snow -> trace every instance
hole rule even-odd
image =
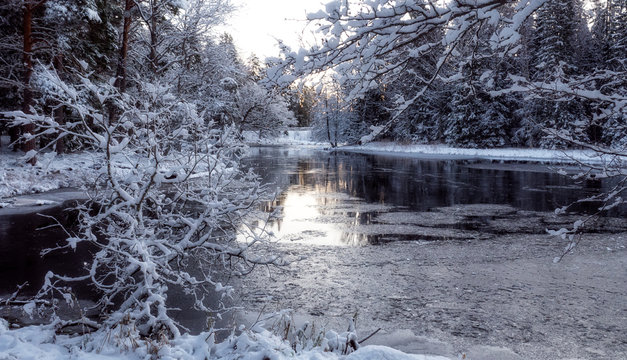
[[[475,158],[493,160],[503,160],[559,163],[566,164],[594,164],[615,162],[617,160],[609,156],[605,156],[591,150],[562,150],[531,148],[491,148],[487,149],[469,148],[461,148],[440,144],[401,144],[394,142],[368,142],[373,134],[365,136],[360,139],[366,144],[360,145],[339,146],[337,150],[365,153],[390,154],[406,156],[441,158],[445,159],[464,158]],[[247,143],[251,145],[307,145],[317,147],[328,147],[328,143],[313,141],[312,128],[295,128],[288,130],[278,138],[259,139],[258,134],[252,131],[244,131],[243,135]],[[372,127],[373,133],[380,130],[378,127]]]
[[[97,12],[98,11],[92,10],[94,9],[87,8],[86,11],[86,15],[88,19],[94,22],[98,22],[98,23],[102,22],[102,21]]]
[[[250,145],[293,145],[306,146],[321,147],[326,146],[329,144],[313,141],[312,128],[290,128],[282,132],[282,133],[278,138],[259,138],[258,132],[254,131],[243,131],[242,134],[246,143]]]
[[[319,347],[299,352],[295,352],[289,344],[278,337],[261,328],[256,331],[247,330],[238,336],[232,336],[221,343],[214,343],[213,334],[203,333],[196,335],[184,335],[164,344],[146,341],[139,339],[134,347],[129,345],[130,340],[122,337],[114,330],[110,332],[100,332],[79,336],[55,335],[54,331],[43,326],[32,326],[16,329],[9,329],[8,323],[0,318],[0,359],[49,360],[73,359],[96,360],[119,359],[123,360],[160,359],[200,360],[204,359],[227,360],[237,359],[246,360],[259,360],[267,358],[275,360],[291,359],[300,360],[381,360],[385,359],[406,360],[451,360],[440,356],[413,354],[407,354],[389,347],[373,345],[362,347],[347,356],[333,352],[325,351]]]
[[[0,198],[4,204],[15,205],[15,201],[7,201],[2,198],[13,197],[26,194],[41,193],[61,188],[80,188],[85,180],[92,178],[97,174],[96,169],[102,162],[95,158],[93,154],[87,153],[79,153],[63,155],[57,155],[53,153],[38,154],[36,166],[32,166],[25,163],[23,153],[7,151],[4,147],[0,153]],[[40,201],[51,199],[27,201],[21,198],[20,205],[48,205]],[[9,143],[3,139],[2,144]]]
[[[588,150],[560,150],[525,148],[499,148],[485,149],[459,148],[443,145],[421,144],[404,145],[392,142],[374,142],[359,146],[349,146],[341,147],[342,150],[367,153],[386,153],[416,156],[427,156],[453,158],[477,158],[499,160],[533,161],[544,162],[573,163],[579,162],[586,163],[603,163],[612,159],[607,159],[592,151]]]

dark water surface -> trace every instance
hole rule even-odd
[[[406,157],[278,148],[253,148],[245,163],[262,176],[264,182],[274,184],[278,190],[277,199],[268,205],[266,211],[278,210],[278,219],[270,223],[273,233],[281,240],[323,245],[358,245],[377,244],[398,240],[411,240],[464,239],[464,234],[440,231],[425,233],[424,228],[395,226],[394,218],[407,217],[407,213],[414,213],[413,225],[468,230],[485,230],[490,214],[476,206],[463,221],[446,221],[456,215],[449,209],[446,214],[440,213],[437,221],[430,214],[415,215],[448,207],[476,204],[506,206],[512,211],[527,211],[548,213],[581,199],[609,190],[610,181],[590,181],[576,182],[567,176],[559,175],[554,165],[533,163],[495,162],[484,160],[464,160]],[[592,213],[601,205],[595,202],[569,206],[569,212],[576,213],[585,212]],[[546,219],[537,219],[536,223],[528,223],[525,232],[543,232],[546,228]],[[624,217],[627,213],[624,207],[607,214],[613,217]],[[518,215],[501,222],[515,222],[526,215]],[[569,168],[571,172],[579,169]]]
[[[325,151],[287,149],[267,147],[251,149],[251,153],[246,162],[262,175],[264,182],[272,182],[281,187],[294,186],[306,191],[321,193],[337,192],[347,194],[366,202],[406,207],[411,210],[425,211],[431,208],[461,204],[506,204],[522,210],[551,211],[558,207],[564,206],[584,197],[608,190],[609,184],[604,181],[590,181],[576,182],[565,176],[556,173],[557,165],[552,165],[493,162],[486,160],[458,160],[432,159],[339,152],[329,153]],[[624,209],[618,214],[625,215]]]

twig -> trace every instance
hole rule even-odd
[[[382,329],[380,328],[378,328],[378,329],[365,338],[359,341],[360,344],[366,341],[376,334]]]

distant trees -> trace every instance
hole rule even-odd
[[[293,112],[297,122],[297,126],[302,127],[310,126],[313,120],[313,109],[315,105],[317,96],[314,89],[310,86],[302,85],[304,86],[296,86],[292,87],[287,90],[289,102],[289,109]]]
[[[330,71],[341,75],[340,80],[347,102],[367,98],[373,89],[385,89],[389,115],[376,116],[376,130],[368,138],[391,137],[402,140],[443,142],[463,146],[526,146],[559,147],[567,146],[563,139],[552,135],[557,130],[581,141],[596,142],[618,147],[625,134],[621,124],[626,122],[625,89],[626,68],[624,30],[627,26],[624,1],[611,0],[597,5],[595,18],[589,19],[580,0],[459,1],[440,5],[421,0],[399,2],[377,1],[330,2],[325,9],[309,15],[309,19],[319,27],[320,44],[304,51],[294,52],[287,49],[277,61],[284,72],[274,79],[280,82],[294,77]]]
[[[345,141],[345,132],[348,130],[350,123],[349,119],[351,114],[349,110],[348,103],[343,100],[343,95],[342,90],[334,80],[326,84],[319,97],[319,100],[314,108],[313,124],[314,130],[313,135],[317,140],[328,142],[330,146],[336,147]]]
[[[218,38],[212,37],[212,29],[221,24],[234,8],[230,0],[221,0],[176,2],[157,0],[88,1],[60,0],[10,2],[0,5],[0,60],[0,112],[13,112],[17,103],[24,113],[53,116],[60,123],[75,121],[76,115],[62,105],[54,103],[44,82],[39,81],[39,74],[43,68],[54,69],[67,84],[78,84],[84,76],[95,84],[112,82],[118,91],[133,96],[142,92],[145,81],[154,84],[176,84],[174,94],[194,103],[206,119],[213,120],[221,126],[233,123],[249,128],[254,127],[268,133],[291,122],[292,116],[283,97],[257,84],[263,70],[258,60],[249,66],[240,60],[230,35],[224,34]],[[8,127],[12,143],[32,155],[31,162],[39,148],[53,149],[57,152],[80,148],[79,138],[69,134],[33,136],[38,130],[25,123],[17,127]],[[247,110],[242,98],[219,84],[225,78],[235,79],[237,90],[256,94],[255,98],[245,98],[248,103],[254,102],[253,111]],[[113,99],[103,106],[110,123],[116,123],[123,114],[118,99]],[[265,121],[251,120],[266,115]],[[244,118],[235,113],[249,112]]]
[[[598,68],[605,69],[607,76],[603,76],[602,86],[610,91],[627,96],[627,79],[622,75],[627,67],[627,20],[627,2],[623,0],[606,0],[605,4],[601,3],[597,6],[592,31],[592,35],[595,51],[595,61],[599,64]],[[627,148],[627,123],[624,112],[606,112],[602,118],[595,121],[601,129],[602,142],[623,149]]]

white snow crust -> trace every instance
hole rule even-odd
[[[405,145],[392,142],[373,142],[358,146],[347,146],[340,148],[343,150],[368,153],[388,153],[418,156],[433,156],[447,158],[476,158],[502,160],[533,161],[546,162],[571,163],[602,163],[610,160],[590,150],[562,150],[527,148],[496,148],[486,149],[458,148],[444,145],[430,144],[417,144]]]
[[[125,339],[113,334],[101,332],[79,336],[55,335],[52,330],[42,326],[30,326],[18,329],[9,329],[6,321],[0,318],[0,359],[43,360],[79,359],[86,360],[107,360],[111,359],[128,360],[153,359],[202,360],[206,359],[225,360],[261,360],[265,358],[276,360],[290,359],[301,360],[393,360],[451,360],[440,356],[413,354],[407,354],[389,347],[373,345],[362,347],[350,354],[346,355],[323,351],[319,348],[296,353],[285,341],[265,330],[247,331],[238,336],[232,336],[220,343],[215,344],[213,334],[203,333],[196,335],[183,335],[165,344],[154,344],[139,339],[136,346],[130,346]]]
[[[306,146],[321,147],[328,146],[328,144],[314,141],[311,128],[293,128],[283,131],[279,137],[273,138],[260,138],[258,132],[254,131],[243,131],[242,134],[246,143],[252,145],[293,145]]]

